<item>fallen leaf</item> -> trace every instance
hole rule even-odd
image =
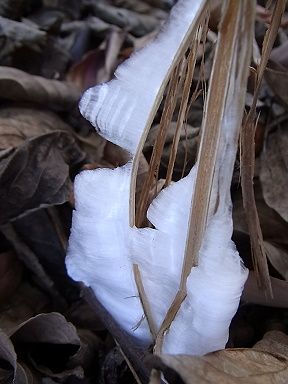
[[[173,356],[167,355],[160,355],[161,360],[164,364],[178,373],[185,384],[238,384],[242,383],[257,384],[271,384],[272,382],[276,384],[286,384],[288,376],[288,357],[273,351],[258,350],[256,345],[256,348],[250,349],[245,348],[241,349],[228,349],[206,355],[201,357],[180,355]]]
[[[108,23],[114,24],[121,28],[125,28],[125,30],[131,33],[136,36],[142,36],[150,32],[156,28],[159,23],[159,19],[150,15],[140,14],[130,10],[116,7],[97,1],[98,2],[91,2],[91,6],[92,6],[96,15],[103,20]]]
[[[110,80],[118,63],[118,57],[120,50],[125,38],[125,33],[121,30],[114,28],[107,34],[105,41],[97,48],[86,53],[83,58],[70,69],[67,76],[68,81],[75,84],[82,92],[98,83],[106,82]]]
[[[280,45],[272,50],[270,57],[271,60],[285,67],[286,68],[288,68],[288,41],[286,41]]]
[[[24,280],[15,293],[11,296],[10,300],[0,304],[0,320],[1,328],[6,334],[10,334],[12,328],[13,330],[22,323],[26,321],[30,318],[34,316],[38,313],[45,312],[49,310],[50,300],[49,296],[42,291],[34,285]]]
[[[38,342],[38,343],[61,344],[67,344],[75,346],[76,352],[80,346],[80,340],[75,327],[71,323],[67,322],[64,316],[59,313],[55,312],[54,313],[40,314],[25,321],[16,327],[10,330],[9,333],[10,338],[16,343],[33,343]]]
[[[27,4],[29,0],[14,1],[8,0],[2,0],[0,3],[0,15],[4,17],[7,17],[12,19],[16,19],[20,16],[27,6]]]
[[[263,196],[267,204],[281,215],[286,222],[288,222],[288,197],[286,191],[288,180],[287,167],[288,169],[288,133],[286,127],[281,126],[268,134],[265,147],[262,152],[261,163],[260,178],[263,191]]]
[[[57,110],[66,110],[75,107],[80,97],[80,92],[71,84],[60,81],[47,79],[39,76],[34,76],[20,70],[10,67],[0,67],[0,91],[1,97],[10,100],[21,102],[31,102]]]
[[[254,345],[254,348],[264,351],[271,352],[276,354],[280,354],[286,357],[287,359],[288,353],[288,337],[285,333],[278,331],[269,331],[264,335],[263,339],[258,342]]]
[[[17,361],[17,367],[15,380],[15,384],[40,384],[42,381],[38,374],[31,370],[31,368],[21,361]]]
[[[287,109],[288,105],[288,97],[287,93],[288,81],[288,72],[287,68],[279,64],[269,61],[268,66],[265,71],[265,79],[267,82],[269,86],[277,97],[283,104]]]
[[[264,245],[268,258],[270,262],[280,275],[287,281],[288,281],[288,250],[281,247],[273,244],[266,241],[264,241]]]
[[[268,206],[265,200],[264,201],[261,185],[258,179],[254,179],[254,187],[256,202],[259,218],[264,240],[275,245],[280,246],[285,248],[288,247],[288,240],[287,236],[288,230],[288,224],[275,210]],[[248,232],[245,214],[243,207],[242,197],[240,191],[234,191],[233,196],[233,217],[234,229],[243,233],[248,234]]]
[[[199,128],[195,128],[188,124],[185,124],[182,129],[180,137],[174,169],[174,173],[176,177],[181,177],[184,168],[187,174],[190,169],[195,162],[197,151],[199,135]],[[161,166],[166,170],[168,166],[172,144],[175,133],[177,122],[171,122],[170,126],[167,133],[165,144],[161,159]],[[153,146],[156,138],[159,127],[159,124],[152,127],[149,133],[147,140],[145,144],[144,153],[148,152]]]
[[[23,268],[16,255],[13,251],[8,251],[0,253],[0,303],[4,302],[11,297],[11,296],[16,290],[20,284],[22,280]]]
[[[177,0],[143,0],[154,7],[159,7],[157,8],[168,10],[175,4]]]
[[[56,130],[59,131],[72,132],[69,126],[62,121],[55,113],[45,110],[26,108],[7,107],[0,109],[0,149],[6,149],[11,147],[15,148],[22,144],[26,139],[38,136],[42,134],[50,133]]]
[[[50,377],[61,378],[65,378],[71,376],[83,377],[83,371],[81,367],[71,363],[69,368],[69,363],[71,359],[77,352],[80,348],[81,343],[76,328],[66,320],[64,316],[59,313],[55,313],[40,314],[24,322],[9,332],[10,338],[14,345],[16,351],[21,350],[21,355],[30,361],[35,369],[41,373]]]
[[[0,364],[1,362],[0,371],[0,380],[1,384],[7,384],[14,383],[15,376],[16,372],[17,363],[17,359],[15,351],[13,345],[6,334],[0,330]]]
[[[271,307],[282,308],[288,308],[288,297],[287,293],[288,289],[288,282],[276,278],[270,277],[271,281],[271,285],[273,293],[273,297],[267,297],[263,291],[261,287],[258,286],[255,274],[254,272],[250,271],[247,281],[246,281],[241,299],[244,303],[253,304]]]
[[[28,211],[45,206],[60,204],[68,200],[71,192],[71,182],[69,176],[69,167],[72,168],[84,162],[85,158],[85,154],[80,150],[72,136],[62,131],[54,131],[54,132],[46,134],[27,140],[21,145],[18,148],[0,152],[0,196],[1,224]]]
[[[43,6],[51,9],[55,9],[63,11],[63,12],[68,18],[77,19],[80,17],[80,13],[83,6],[82,3],[77,0],[43,0]]]
[[[30,47],[28,48],[39,52],[46,41],[46,33],[40,30],[35,26],[28,25],[23,22],[14,21],[0,16],[0,36],[1,42],[0,63],[2,64],[9,65],[10,63],[11,55],[18,49],[24,47]]]
[[[59,215],[63,216],[63,210],[62,212],[53,207],[49,207],[51,208],[38,210],[14,220],[10,227],[10,232],[6,225],[6,229],[2,227],[3,232],[7,237],[11,245],[29,270],[34,272],[37,276],[37,280],[44,282],[46,277],[41,273],[39,274],[37,266],[42,268],[46,276],[47,285],[52,282],[54,289],[69,303],[74,301],[79,298],[78,285],[67,274],[65,263],[65,259],[67,243],[67,235],[63,229]],[[29,249],[31,256],[29,257],[27,248]]]
[[[78,114],[75,116],[70,113],[69,117],[71,121],[70,125],[66,124],[57,114],[51,111],[38,109],[14,107],[5,107],[0,110],[0,150],[12,147],[17,147],[27,139],[35,137],[47,133],[51,133],[55,131],[63,131],[74,136],[78,144],[87,155],[87,157],[93,161],[99,162],[103,156],[103,151],[106,140],[96,133],[95,129],[92,130],[91,125],[82,122],[82,117]],[[80,133],[79,126],[81,127]]]

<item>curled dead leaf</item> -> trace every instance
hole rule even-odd
[[[288,250],[280,246],[275,245],[266,241],[264,241],[264,246],[269,260],[273,266],[282,277],[287,281],[288,281]]]
[[[17,361],[17,357],[12,343],[6,334],[0,330],[0,365],[1,363],[0,372],[0,382],[4,384],[9,384],[13,382],[14,384],[14,381],[16,373]]]
[[[0,168],[1,224],[30,210],[45,206],[60,204],[68,200],[71,188],[71,184],[69,176],[69,166],[73,168],[84,161],[85,155],[77,145],[73,137],[65,132],[61,131],[54,131],[54,132],[46,134],[27,140],[16,149],[11,149],[6,151],[2,151],[0,157]]]
[[[22,277],[23,269],[21,264],[17,258],[16,254],[12,251],[8,251],[0,253],[0,303],[5,302],[16,290],[22,281]]]
[[[68,80],[73,83],[82,91],[97,84],[110,80],[118,63],[118,56],[126,35],[122,30],[114,28],[108,33],[104,42],[97,48],[85,54],[83,58],[71,68],[67,76]]]
[[[171,368],[178,373],[185,384],[238,384],[242,383],[257,384],[269,384],[273,383],[278,384],[282,384],[287,383],[288,375],[288,337],[284,334],[280,332],[269,332],[260,343],[257,343],[254,348],[232,349],[221,350],[201,357],[180,355],[173,356],[167,355],[161,355],[160,358],[164,366],[156,362],[155,368],[159,368],[165,371],[165,366]]]
[[[0,109],[0,149],[6,149],[11,147],[15,148],[22,144],[26,139],[38,136],[42,134],[50,133],[56,130],[59,131],[63,131],[73,133],[69,126],[62,121],[56,114],[50,111],[25,108],[5,107],[7,108]]]
[[[261,181],[263,192],[263,196],[267,204],[281,215],[286,222],[288,222],[288,203],[287,190],[288,176],[287,172],[288,162],[288,133],[286,127],[282,126],[269,133],[266,140],[266,144],[262,154],[261,161],[260,179]]]
[[[22,323],[39,313],[47,311],[49,307],[49,296],[45,294],[42,290],[29,283],[24,280],[17,290],[5,304],[1,304],[0,309],[0,319],[1,329],[8,335],[10,334],[12,329],[14,329]]]
[[[32,364],[37,371],[50,377],[61,378],[72,376],[83,377],[83,371],[80,365],[69,363],[80,348],[81,343],[76,328],[66,320],[64,316],[59,313],[55,313],[40,314],[24,322],[9,332],[10,338],[14,345],[16,350],[21,350],[21,355]]]
[[[279,64],[270,61],[268,66],[265,71],[265,78],[269,86],[272,90],[278,99],[283,103],[286,108],[288,107],[288,97],[287,93],[288,81],[288,72],[287,68]]]
[[[256,279],[255,273],[250,270],[248,278],[245,285],[241,299],[244,303],[248,303],[253,304],[265,306],[281,308],[288,308],[288,297],[287,293],[288,287],[288,282],[275,278],[271,277],[271,285],[273,293],[273,297],[267,297],[263,291],[263,289],[258,286]]]
[[[9,65],[10,55],[16,50],[22,47],[27,47],[28,46],[38,52],[40,48],[45,43],[46,39],[46,33],[38,29],[36,25],[32,26],[24,23],[8,19],[0,16],[0,33],[1,45],[0,60],[2,64],[4,63]]]
[[[175,174],[179,177],[182,173],[184,169],[188,172],[191,168],[194,163],[196,158],[199,135],[199,128],[193,127],[189,124],[185,124],[181,132],[175,163],[174,170]],[[167,168],[169,161],[172,144],[175,133],[177,122],[171,122],[167,134],[164,149],[162,155],[161,161],[161,165],[164,169],[168,169]],[[153,145],[159,129],[159,125],[155,125],[150,131],[147,140],[145,144],[144,152],[148,152]]]
[[[31,75],[15,68],[7,67],[0,67],[0,91],[1,97],[10,100],[24,102],[32,102],[46,107],[48,105],[50,109],[61,110],[71,109],[71,107],[75,107],[80,97],[80,92],[71,84],[60,81],[47,79],[43,77]]]
[[[115,7],[111,5],[105,4],[101,2],[92,2],[91,5],[93,6],[95,14],[99,17],[106,22],[116,25],[122,28],[136,36],[142,36],[150,32],[157,27],[159,23],[159,19],[151,15],[140,14],[128,9]]]

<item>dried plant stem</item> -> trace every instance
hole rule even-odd
[[[243,131],[241,135],[241,183],[244,209],[246,214],[248,227],[251,240],[253,262],[259,286],[265,290],[266,294],[272,296],[272,291],[266,255],[255,199],[253,186],[254,168],[255,148],[254,138],[255,130],[256,104],[259,93],[261,83],[268,60],[281,23],[282,16],[285,10],[286,0],[277,0],[273,12],[271,23],[265,35],[260,63],[257,69],[257,76],[254,95],[252,105],[248,114],[244,122]]]
[[[141,275],[139,268],[137,264],[133,264],[133,271],[136,284],[140,299],[144,312],[145,316],[147,320],[150,331],[154,341],[155,339],[156,341],[157,332],[157,328],[153,317],[152,312],[149,301],[148,300],[146,296],[142,280]]]
[[[129,216],[130,226],[135,226],[135,197],[136,183],[139,161],[145,141],[154,118],[163,97],[164,92],[167,84],[175,68],[183,58],[185,54],[191,43],[195,37],[200,24],[203,23],[203,20],[208,8],[209,0],[203,1],[201,10],[196,18],[192,21],[190,26],[180,45],[168,72],[161,86],[155,99],[154,105],[151,111],[141,138],[139,142],[137,150],[133,159],[132,169],[132,173],[130,187],[130,214]]]
[[[194,37],[199,26],[203,21],[204,16],[207,11],[209,0],[203,2],[201,10],[196,18],[193,20],[177,51],[171,66],[163,82],[155,99],[154,105],[148,119],[142,136],[139,142],[136,153],[133,159],[131,180],[130,185],[129,217],[130,226],[133,227],[136,221],[135,212],[135,197],[137,173],[138,172],[139,162],[143,147],[148,133],[160,104],[167,84],[176,66],[178,66]],[[141,272],[137,264],[133,264],[134,277],[137,284],[139,294],[148,323],[150,327],[151,334],[153,334],[153,325],[154,321],[150,315],[150,306],[144,288],[141,276]]]
[[[182,96],[178,117],[177,122],[175,133],[173,139],[171,151],[167,170],[167,174],[165,183],[165,187],[171,183],[174,166],[179,142],[181,133],[181,129],[183,125],[187,111],[190,90],[192,82],[197,55],[197,51],[199,46],[200,41],[199,36],[193,43],[188,56],[187,63],[187,69],[185,73],[185,78]],[[198,29],[198,37],[200,32]]]
[[[142,189],[141,191],[138,208],[138,212],[136,212],[136,226],[140,227],[145,220],[146,214],[150,201],[149,197],[150,191],[155,179],[157,180],[160,163],[163,150],[168,129],[171,122],[176,105],[178,93],[181,86],[181,82],[182,62],[180,62],[174,70],[169,82],[167,96],[165,101],[160,123],[159,130],[154,146],[149,166],[149,170]]]
[[[242,66],[239,73],[247,73],[248,65],[250,58],[248,54],[249,41],[250,37],[252,43],[252,33],[247,34],[247,40],[243,39],[242,44],[246,43],[244,51],[235,43],[245,28],[251,32],[251,26],[254,22],[253,18],[255,3],[254,1],[246,0],[240,2],[237,0],[229,0],[226,4],[225,12],[223,16],[219,30],[219,38],[216,51],[205,109],[204,119],[202,125],[202,134],[198,158],[198,167],[194,192],[190,213],[189,228],[179,290],[162,324],[156,340],[155,351],[161,352],[164,335],[174,319],[187,293],[186,282],[192,267],[197,265],[198,259],[198,254],[202,243],[205,231],[216,163],[216,159],[219,148],[221,128],[225,110],[229,101],[227,96],[234,97],[229,91],[233,62],[237,53],[237,59],[241,59]],[[240,94],[240,98],[245,94],[241,88]]]

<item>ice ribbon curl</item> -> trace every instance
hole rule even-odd
[[[166,188],[158,195],[149,208],[147,216],[155,228],[138,229],[129,223],[131,183],[132,173],[155,114],[155,107],[160,103],[166,83],[189,38],[195,33],[201,16],[206,9],[208,1],[180,0],[172,10],[170,18],[156,40],[147,47],[135,54],[118,68],[113,79],[109,83],[97,86],[86,91],[80,103],[80,111],[95,127],[102,136],[129,151],[132,157],[131,162],[116,169],[100,169],[81,172],[75,179],[75,205],[66,263],[69,275],[75,280],[80,281],[91,287],[98,298],[123,329],[135,336],[142,345],[148,345],[153,339],[142,307],[133,272],[132,264],[137,264],[141,272],[142,280],[155,326],[158,332],[178,289],[185,250],[185,246],[189,225],[189,214],[198,167],[194,166],[188,176]],[[248,71],[244,64],[239,66],[236,55],[231,73],[231,84],[227,92],[227,102],[224,113],[223,127],[215,172],[212,201],[219,197],[219,204],[215,212],[211,210],[206,231],[199,254],[199,266],[193,268],[187,280],[187,295],[164,338],[163,353],[203,354],[226,347],[230,322],[237,309],[246,278],[247,272],[231,239],[232,231],[231,205],[229,190],[237,147],[237,141],[245,92],[241,83],[246,80]],[[249,38],[244,45],[249,56]],[[233,0],[228,3],[232,6]]]

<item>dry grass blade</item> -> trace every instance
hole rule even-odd
[[[169,82],[167,95],[164,106],[163,112],[160,123],[159,132],[157,136],[149,166],[149,170],[146,178],[141,192],[138,210],[136,214],[136,226],[139,227],[141,226],[145,219],[146,213],[150,202],[149,195],[155,177],[157,181],[158,171],[159,167],[163,150],[168,129],[173,116],[174,111],[176,106],[177,98],[181,85],[181,80],[182,62],[180,62],[174,70]]]
[[[135,200],[136,182],[140,158],[145,141],[154,118],[163,96],[165,88],[173,72],[183,57],[195,35],[198,28],[202,21],[207,9],[209,2],[208,0],[204,0],[196,17],[192,20],[189,28],[181,43],[178,48],[177,52],[175,54],[174,59],[159,90],[155,100],[153,108],[152,108],[143,133],[138,145],[136,153],[133,159],[131,180],[130,185],[129,217],[130,226],[133,227],[136,221],[135,210]],[[150,307],[149,302],[145,293],[140,271],[138,265],[134,264],[133,267],[135,282],[136,280],[140,298],[150,329],[152,336],[154,332],[153,326],[154,322],[152,317],[150,315]]]
[[[199,28],[196,39],[193,43],[188,56],[187,61],[187,68],[185,74],[185,79],[183,89],[183,93],[180,106],[177,122],[175,133],[173,140],[169,161],[167,171],[165,186],[169,185],[171,183],[173,171],[177,153],[177,150],[180,138],[181,131],[187,112],[189,99],[189,95],[191,86],[197,57],[197,53],[200,42],[202,28]]]
[[[179,290],[162,324],[156,340],[156,351],[160,352],[165,331],[169,328],[177,313],[186,295],[186,281],[193,266],[197,265],[198,253],[202,242],[206,227],[210,197],[213,185],[213,179],[216,168],[216,159],[219,149],[221,129],[226,110],[227,114],[231,113],[230,105],[232,98],[244,106],[245,83],[250,57],[250,43],[252,43],[252,33],[254,2],[247,1],[239,2],[235,0],[230,0],[226,5],[220,28],[220,32],[211,77],[202,127],[203,129],[198,158],[198,168],[192,205],[190,213],[189,229]],[[241,123],[242,113],[239,108],[235,114],[233,124]],[[237,44],[238,36],[243,36],[241,43]],[[227,178],[227,182],[232,181]],[[220,198],[225,199],[225,196]]]
[[[260,224],[258,216],[253,187],[254,167],[254,159],[255,155],[254,144],[255,123],[256,111],[256,105],[261,83],[268,60],[281,23],[282,16],[285,10],[286,0],[277,0],[273,12],[271,23],[265,35],[260,63],[257,69],[257,76],[253,102],[250,110],[245,120],[243,130],[241,137],[241,181],[244,209],[246,213],[249,232],[251,240],[254,267],[258,280],[259,286],[265,290],[268,295],[272,296],[272,291],[268,267]]]
[[[130,186],[130,226],[134,226],[136,221],[135,218],[135,197],[136,183],[139,161],[146,138],[162,99],[167,84],[172,75],[173,72],[176,67],[183,58],[187,50],[191,44],[196,35],[197,30],[199,26],[202,22],[207,10],[209,2],[208,0],[203,0],[199,11],[195,19],[191,21],[191,24],[187,32],[178,48],[173,61],[159,90],[155,98],[154,106],[152,108],[143,133],[138,145],[136,153],[133,159],[133,167]]]

